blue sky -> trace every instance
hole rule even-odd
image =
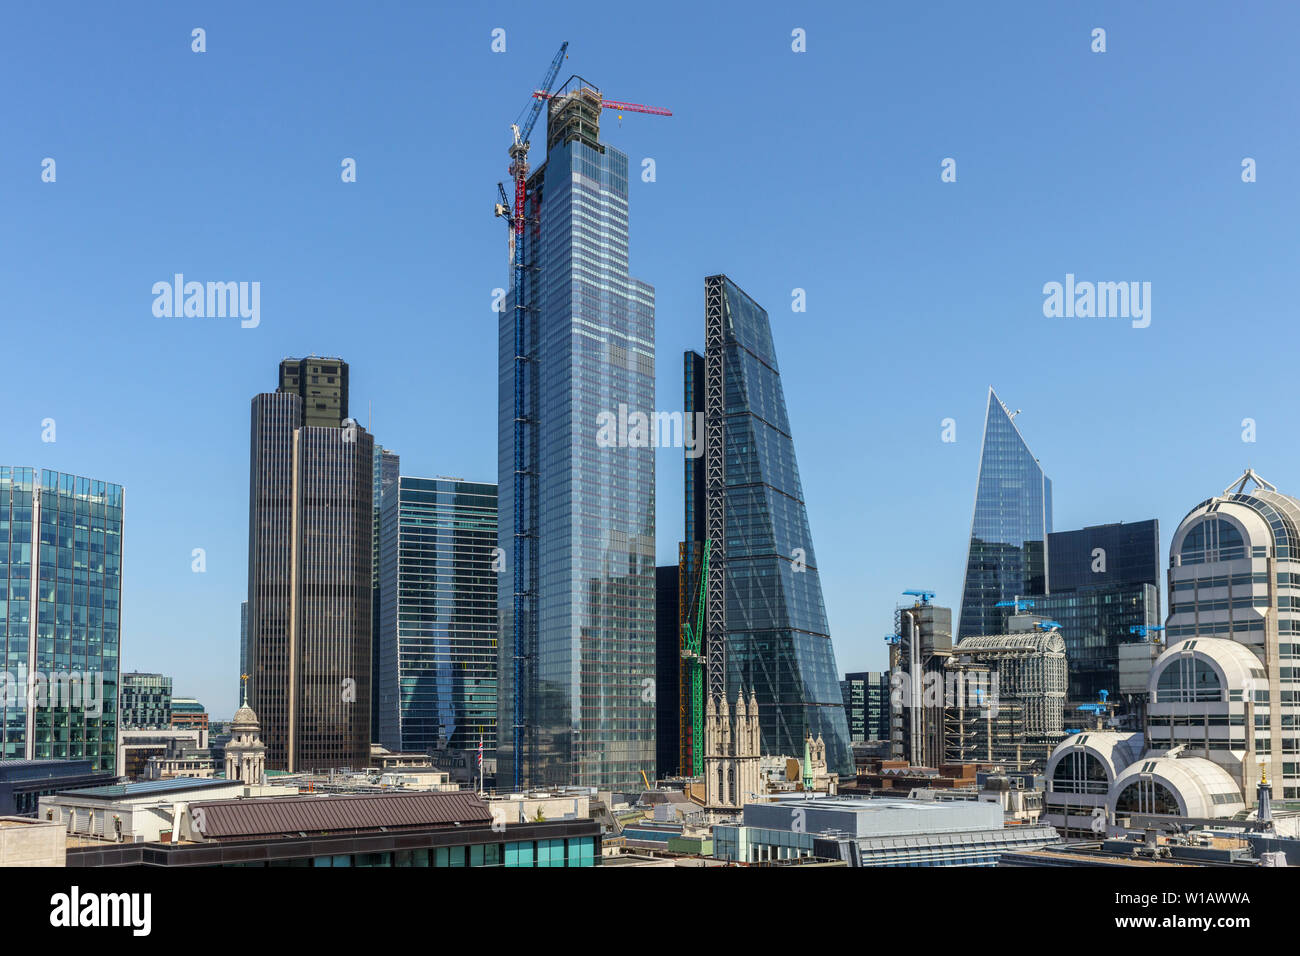
[[[724,271],[770,311],[840,670],[879,668],[899,591],[926,586],[946,605],[959,602],[987,387],[994,385],[1054,483],[1056,529],[1159,517],[1164,547],[1182,514],[1251,466],[1286,492],[1300,492],[1293,359],[1297,212],[1294,43],[1300,15],[1292,4],[1143,3],[901,4],[505,4],[448,10],[432,4],[232,4],[8,5],[0,14],[0,278],[3,282],[3,460],[112,480],[127,486],[122,667],[166,671],[221,718],[235,708],[240,603],[246,588],[249,398],[274,387],[280,358],[340,354],[351,364],[352,412],[402,457],[403,473],[496,480],[496,327],[491,290],[508,284],[504,228],[491,214],[512,122],[561,41],[571,41],[566,69],[599,84],[608,97],[669,107],[673,118],[604,116],[603,137],[632,159],[654,158],[658,180],[631,183],[631,268],[657,290],[658,407],[681,408],[681,350],[703,347],[702,277]],[[154,317],[150,287],[179,271],[191,279],[260,281],[262,323]],[[1151,282],[1151,326],[1104,318],[1045,318],[1042,287],[1073,272],[1080,280]],[[681,530],[681,451],[659,451],[658,557],[674,562]],[[357,183],[340,182],[342,158],[357,159]],[[207,53],[191,52],[192,28],[206,29]],[[1242,158],[1256,159],[1258,182],[1242,183]],[[491,30],[506,29],[506,53],[491,52]],[[945,157],[956,159],[957,182],[939,181]],[[957,442],[941,442],[942,419],[955,418]],[[1093,28],[1106,29],[1106,53],[1091,52]],[[807,312],[790,311],[794,288],[806,289]],[[190,571],[196,547],[207,551],[207,573]],[[43,418],[56,419],[56,442],[41,442]],[[43,158],[56,160],[56,182],[41,182]],[[793,29],[806,30],[807,52],[791,51]],[[1256,442],[1242,442],[1242,419],[1256,420]]]

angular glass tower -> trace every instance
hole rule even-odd
[[[1051,484],[1014,423],[1012,414],[990,387],[958,631],[958,638],[1002,634],[1006,615],[996,602],[1045,593],[1047,577],[1047,536],[1052,530]]]
[[[3,678],[0,682],[0,758],[91,759],[95,771],[116,771],[124,491],[119,485],[49,470],[0,466],[0,648],[4,654]]]
[[[687,493],[703,494],[704,505],[687,506],[688,553],[700,527],[694,516],[703,511],[703,532],[710,542],[710,572],[706,603],[706,695],[725,693],[728,700],[753,689],[759,706],[762,753],[803,757],[805,734],[824,739],[829,770],[847,775],[853,768],[850,738],[783,391],[767,313],[725,275],[705,279],[706,354],[704,360],[705,451],[704,488],[688,481]],[[699,392],[698,365],[687,360],[688,392]]]
[[[655,535],[654,448],[627,443],[603,448],[597,441],[602,414],[654,412],[654,291],[628,273],[628,156],[599,140],[600,93],[575,76],[549,100],[546,161],[528,178],[524,243],[525,362],[517,364],[514,306],[501,314],[499,345],[499,437],[500,549],[513,562],[517,533],[522,540],[520,646],[516,654],[514,566],[503,575],[500,588],[498,780],[513,787],[517,763],[520,786],[570,784],[619,789],[635,786],[656,767],[654,687],[655,673]],[[520,464],[515,463],[515,389],[525,394]],[[522,519],[516,527],[516,482],[521,481]],[[519,700],[519,753],[515,753],[515,698]]]
[[[481,738],[487,755],[493,753],[496,743],[497,701],[497,491],[495,484],[402,476],[383,496],[379,539],[380,606],[377,630],[379,657],[375,691],[379,714],[376,739],[391,750],[432,753],[436,750],[475,751]]]

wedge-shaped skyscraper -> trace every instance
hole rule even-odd
[[[686,394],[703,405],[705,430],[703,474],[688,475],[684,556],[701,554],[700,534],[710,544],[704,655],[706,698],[754,693],[758,703],[763,754],[802,757],[806,735],[825,740],[828,769],[844,774],[853,770],[849,733],[777,360],[767,313],[725,275],[705,279],[706,356],[686,363]],[[699,571],[691,561],[690,594],[697,594]]]
[[[1047,536],[1052,530],[1051,484],[1014,423],[1014,415],[990,388],[958,632],[959,638],[1000,634],[1004,628],[1005,613],[997,603],[1046,591],[1047,557],[1046,548]]]

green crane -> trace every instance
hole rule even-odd
[[[683,622],[682,647],[681,656],[688,666],[690,681],[690,716],[692,732],[692,776],[702,776],[704,771],[704,743],[703,664],[701,650],[702,638],[705,626],[705,615],[711,541],[707,538],[704,542],[701,570],[697,586],[697,611],[694,628],[689,618]]]

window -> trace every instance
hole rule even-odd
[[[1052,781],[1051,791],[1061,793],[1079,793],[1104,794],[1108,791],[1109,780],[1104,766],[1096,756],[1083,750],[1075,750],[1064,755],[1056,766]]]
[[[1223,700],[1223,689],[1218,674],[1207,661],[1188,655],[1171,660],[1161,672],[1157,682],[1156,702],[1217,702]]]
[[[1177,800],[1165,786],[1153,780],[1147,779],[1140,779],[1132,782],[1122,791],[1116,803],[1115,810],[1116,814],[1131,814],[1135,813],[1154,814],[1181,814]]]
[[[1185,537],[1180,553],[1181,565],[1191,565],[1242,558],[1246,556],[1245,544],[1240,533],[1234,525],[1217,517],[1208,517],[1195,526]]]

